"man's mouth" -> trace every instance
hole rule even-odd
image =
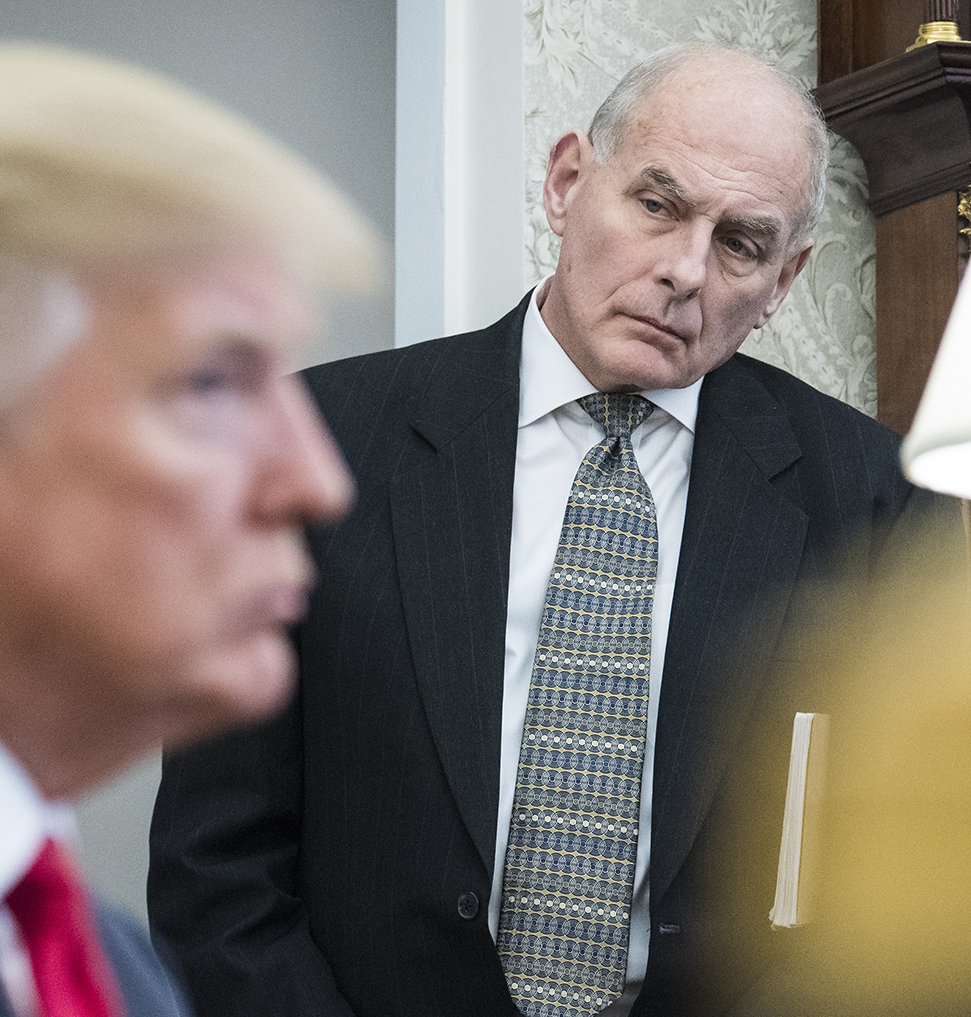
[[[670,326],[663,323],[652,317],[633,314],[629,316],[634,320],[648,327],[652,330],[671,340],[685,345],[688,341],[688,337]]]

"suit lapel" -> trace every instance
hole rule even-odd
[[[407,627],[420,692],[439,756],[460,812],[489,873],[493,869],[498,801],[500,744],[508,568],[518,416],[519,364],[524,303],[490,329],[450,341],[431,371],[410,423],[418,436],[416,455],[396,474],[391,493],[393,531]]]
[[[802,455],[783,410],[736,358],[708,375],[702,388],[685,523],[662,684],[655,757],[652,826],[651,900],[659,901],[684,860],[705,817],[731,751],[738,738],[762,679],[757,666],[726,670],[735,636],[746,635],[746,662],[764,660],[775,645],[802,558],[808,520],[786,469]]]
[[[452,341],[432,366],[410,421],[422,447],[397,473],[390,487],[395,551],[418,685],[439,757],[460,812],[489,874],[493,870],[498,796],[506,603],[518,408],[519,356],[525,302],[491,328]],[[667,650],[655,757],[651,879],[653,900],[660,898],[690,849],[755,696],[761,675],[753,668],[726,675],[727,633],[757,631],[760,658],[774,647],[800,564],[808,520],[783,473],[801,454],[784,411],[735,358],[708,376],[702,389],[683,540]]]

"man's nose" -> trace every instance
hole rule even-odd
[[[654,269],[656,278],[679,300],[689,300],[698,294],[705,282],[711,248],[711,230],[708,224],[699,221],[683,223],[660,240],[659,256]]]
[[[335,523],[346,515],[354,501],[355,485],[336,442],[299,379],[295,377],[279,378],[279,446],[276,452],[274,467],[267,479],[261,502],[265,513],[291,520],[301,519],[308,522]]]

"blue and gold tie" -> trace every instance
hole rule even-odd
[[[569,1017],[600,1012],[621,994],[625,984],[648,707],[652,600],[657,571],[657,526],[653,498],[635,460],[630,435],[654,407],[637,394],[595,394],[578,401],[606,431],[606,437],[586,454],[574,480],[550,579],[533,668],[507,849],[497,945],[511,993],[520,1010],[531,1017]]]

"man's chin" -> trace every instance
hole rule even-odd
[[[683,344],[660,347],[640,337],[625,336],[604,351],[600,364],[592,367],[599,377],[587,377],[600,391],[623,392],[634,392],[684,388],[693,384],[702,373],[692,360],[689,349]]]
[[[609,388],[600,390],[616,392],[644,392],[686,388],[695,382],[701,375],[683,365],[674,365],[658,358],[651,358],[650,363],[646,364],[638,362],[632,363],[627,370],[617,372],[615,383]]]
[[[179,745],[217,734],[224,730],[259,722],[277,713],[287,705],[294,690],[296,663],[292,645],[283,633],[261,632],[252,635],[243,645],[218,653],[211,653],[200,664],[193,679],[180,698],[179,707],[172,717],[167,745]]]

